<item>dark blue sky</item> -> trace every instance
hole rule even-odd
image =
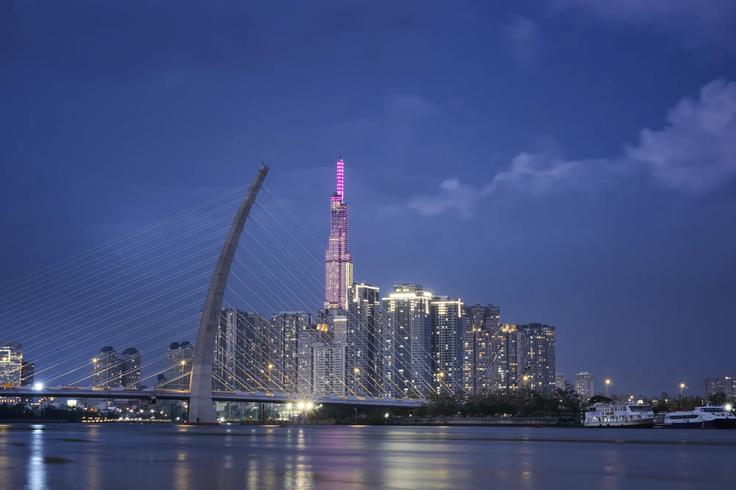
[[[491,2],[262,2],[152,2],[132,8],[128,2],[40,2],[25,0],[0,5],[0,230],[0,271],[4,283],[249,181],[261,159],[272,165],[268,185],[318,237],[326,237],[334,160],[339,152],[345,157],[356,278],[388,288],[395,281],[421,283],[439,293],[500,305],[504,322],[540,321],[558,326],[558,371],[568,375],[584,370],[613,378],[619,391],[674,392],[682,379],[701,392],[703,377],[736,372],[736,226],[736,5],[729,0],[582,0]]]

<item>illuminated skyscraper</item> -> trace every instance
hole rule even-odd
[[[380,355],[381,350],[380,333],[380,318],[379,314],[380,306],[379,288],[365,283],[352,285],[350,299],[349,312],[347,318],[346,349],[346,383],[349,394],[376,396],[380,393],[379,382],[381,376],[380,369],[381,360]]]
[[[91,378],[93,388],[100,389],[108,389],[120,386],[120,365],[118,356],[114,348],[110,346],[104,346],[92,360],[92,374]]]
[[[0,385],[5,385],[20,386],[22,378],[22,367],[23,363],[22,344],[15,342],[0,345]]]
[[[189,388],[193,354],[194,350],[193,345],[187,341],[180,342],[172,342],[169,346],[167,353],[167,371],[165,377],[160,377],[157,383],[157,387],[175,390],[188,390]]]
[[[120,382],[121,386],[127,389],[141,389],[141,356],[139,351],[133,347],[129,347],[123,351],[119,359],[120,365]]]
[[[582,400],[586,401],[592,397],[594,393],[594,387],[593,376],[588,372],[580,372],[575,375],[575,390]]]
[[[270,333],[270,323],[259,314],[233,309],[224,309],[219,316],[215,347],[215,359],[213,365],[213,389],[225,391],[239,390],[243,391],[272,390],[280,389],[276,378],[272,376],[278,342]]]
[[[525,342],[524,359],[522,379],[528,389],[541,393],[548,394],[553,392],[556,386],[556,334],[555,327],[538,323],[533,323],[519,326],[519,330],[523,332]]]
[[[438,394],[455,394],[463,391],[463,339],[464,335],[463,302],[459,299],[451,299],[445,296],[439,296],[432,299],[430,306],[432,320],[431,347],[433,366],[433,390]]]
[[[279,389],[289,393],[298,393],[300,375],[298,366],[299,344],[300,333],[310,330],[311,318],[308,313],[300,312],[280,312],[272,317],[268,344],[272,351],[270,358],[267,362],[266,367],[270,372],[270,376],[276,383]]]
[[[536,323],[526,325],[503,324],[493,336],[493,370],[492,390],[518,390],[533,391],[546,394],[552,392],[555,387],[556,360],[555,351],[555,327]]]
[[[398,284],[387,298],[382,299],[383,309],[381,327],[381,373],[382,395],[388,397],[427,397],[433,392],[432,385],[431,329],[432,325],[430,307],[433,296],[431,292],[418,285],[406,284]]]
[[[465,319],[464,360],[463,368],[464,372],[464,391],[471,395],[477,395],[491,391],[492,381],[493,335],[498,330],[500,321],[500,308],[493,305],[477,305],[466,307]]]
[[[348,290],[353,284],[353,265],[352,256],[348,249],[348,206],[344,199],[344,162],[341,157],[337,160],[336,175],[336,191],[330,198],[330,231],[325,258],[325,308],[348,310]]]

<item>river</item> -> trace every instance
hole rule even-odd
[[[736,431],[694,430],[521,428],[517,427],[280,426],[209,426],[85,424],[0,424],[0,489],[44,488],[93,489],[180,489],[239,488],[262,489],[369,489],[377,488],[416,489],[620,489],[715,489],[736,487]]]

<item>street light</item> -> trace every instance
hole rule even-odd
[[[606,378],[604,381],[605,387],[605,396],[608,397],[608,393],[609,385],[610,385],[612,384],[612,380],[610,378]]]
[[[684,409],[683,408],[683,392],[685,388],[686,390],[686,384],[683,382],[681,382],[679,386],[680,392],[680,410]]]

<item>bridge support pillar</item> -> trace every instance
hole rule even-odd
[[[264,164],[259,170],[248,191],[234,219],[221,252],[209,286],[199,325],[198,334],[193,357],[190,385],[189,415],[188,419],[190,423],[216,423],[216,414],[212,397],[212,374],[214,358],[214,350],[219,316],[222,308],[223,297],[233,258],[243,229],[251,208],[268,172],[268,167]]]

